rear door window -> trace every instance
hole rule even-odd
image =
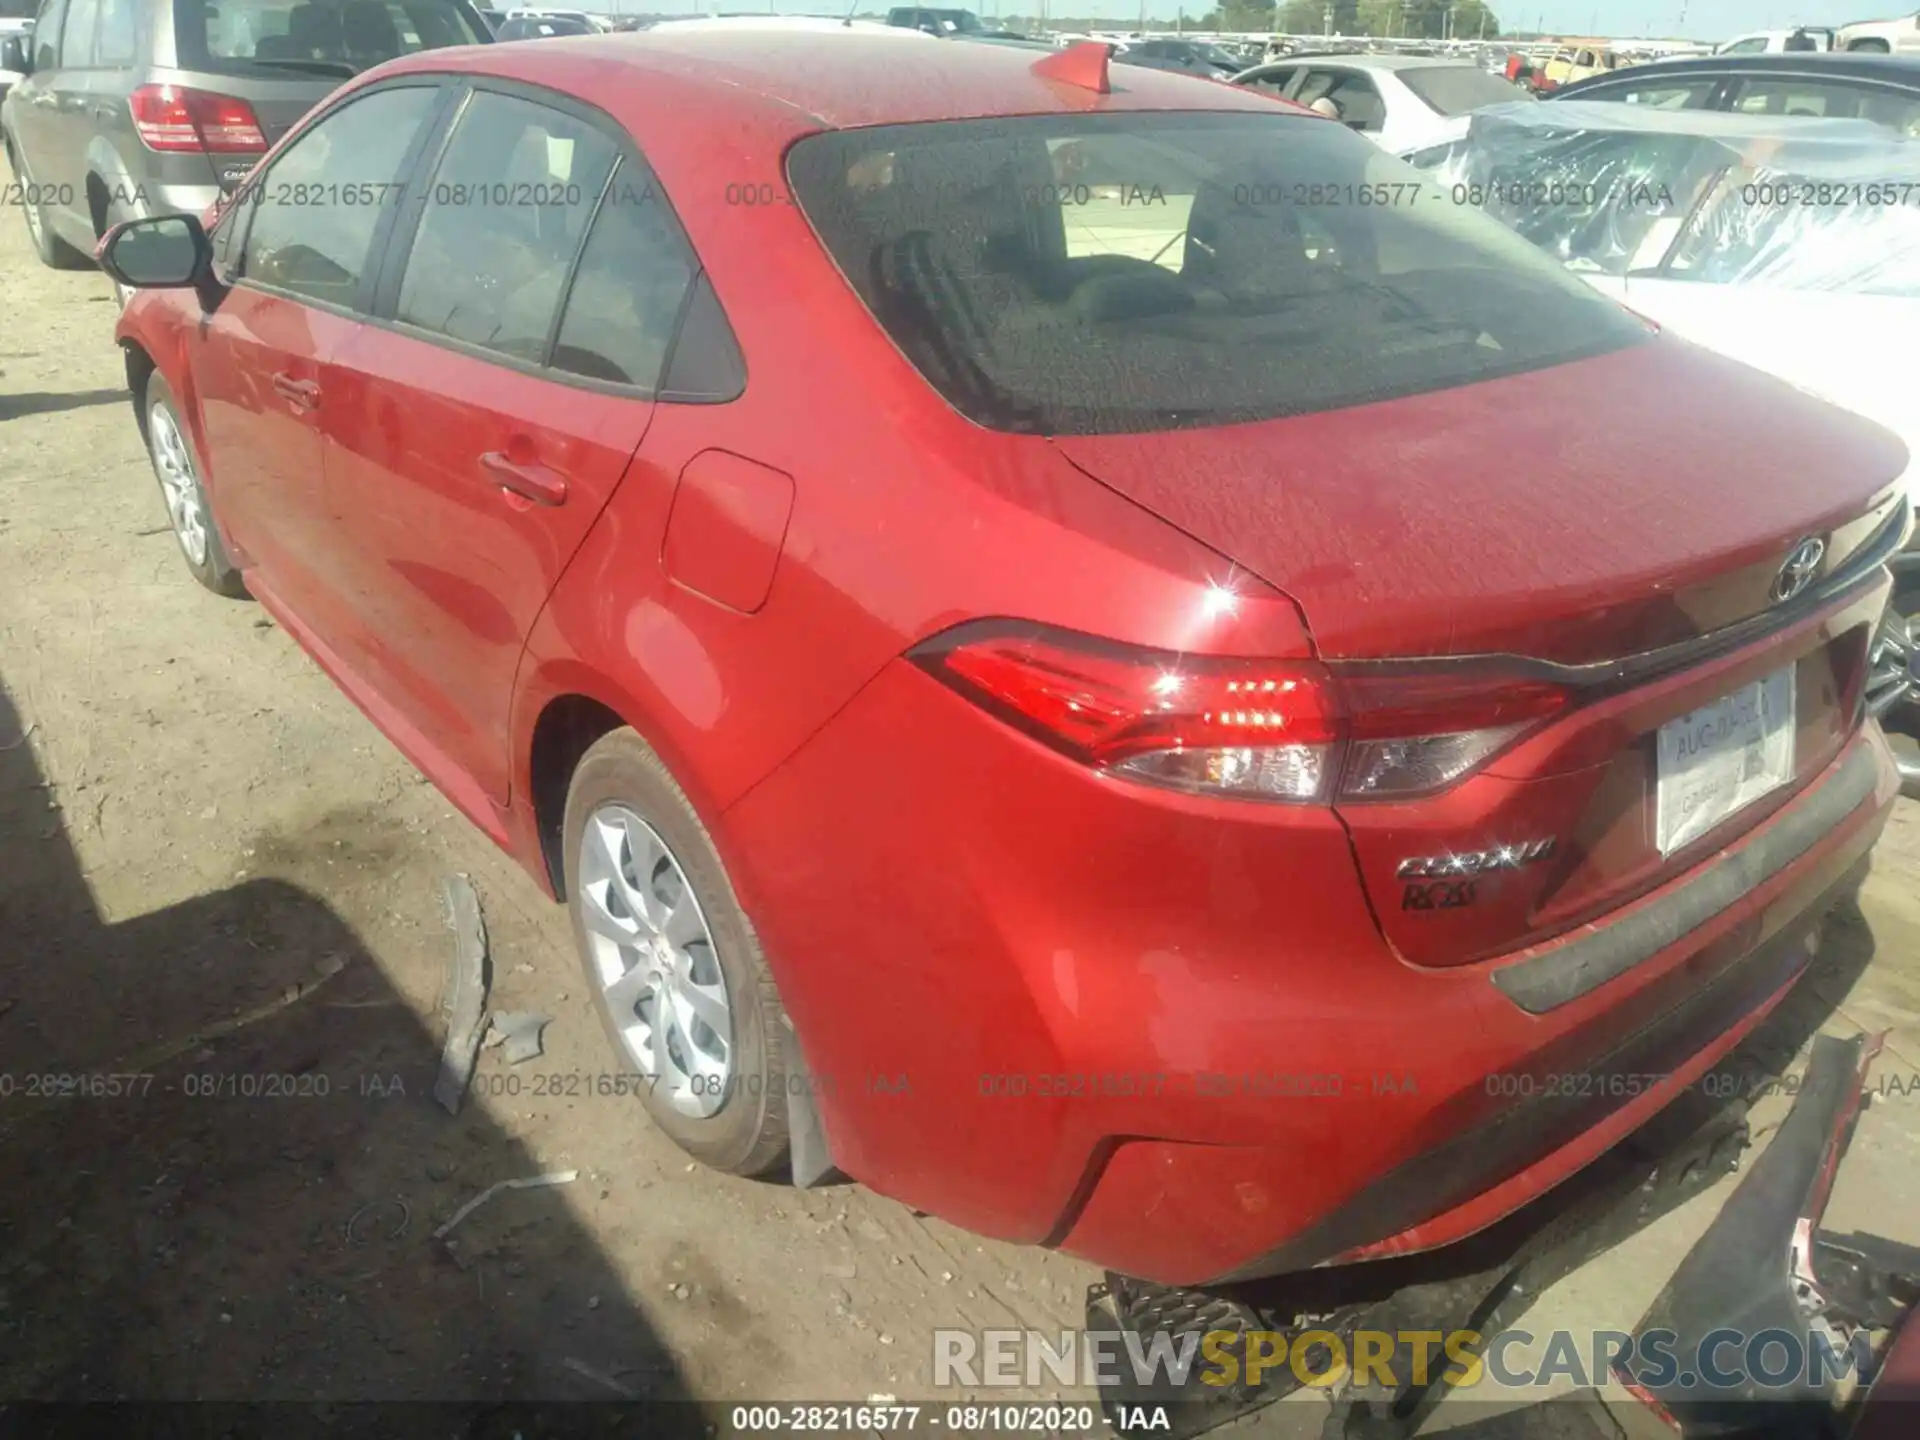
[[[251,207],[241,262],[242,279],[330,305],[358,306],[371,282],[376,238],[405,196],[407,166],[442,93],[437,85],[414,85],[373,91],[351,100],[304,131],[232,204]]]
[[[977,424],[1033,434],[1094,434],[1223,424],[1329,409],[1530,370],[1638,343],[1648,330],[1496,221],[1451,201],[1439,185],[1342,127],[1279,113],[1133,112],[1090,116],[1038,116],[855,129],[808,136],[788,153],[790,188],[862,302],[934,387]]]
[[[103,67],[119,67],[132,65],[136,60],[138,0],[104,0],[98,26],[96,53],[97,63]]]
[[[101,0],[71,0],[62,31],[60,51],[60,65],[62,69],[73,70],[93,68],[96,63],[95,39]]]
[[[1672,78],[1664,80],[1649,79],[1581,90],[1578,94],[1569,98],[1623,103],[1664,110],[1707,108],[1719,82],[1714,77],[1697,77],[1688,79]]]
[[[424,195],[424,208],[406,263],[394,315],[403,323],[528,364],[545,363],[562,294],[618,154],[611,139],[580,117],[515,96],[480,90],[466,104]]]

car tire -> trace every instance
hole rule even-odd
[[[20,207],[32,249],[44,265],[57,270],[80,270],[94,267],[92,259],[54,234],[47,224],[40,205],[29,202],[28,198],[34,191],[34,183],[10,135],[6,140],[5,148],[12,173],[20,188]]]
[[[755,1177],[785,1165],[789,1144],[790,1023],[750,921],[740,906],[711,837],[664,764],[634,731],[622,728],[603,737],[586,752],[571,779],[563,824],[563,865],[578,954],[600,1019],[623,1072],[607,1089],[636,1096],[657,1125],[691,1157],[720,1172]]]
[[[1848,47],[1848,53],[1890,54],[1890,44],[1883,39],[1863,39],[1852,42]]]
[[[227,598],[246,598],[248,594],[242,575],[226,551],[204,486],[191,438],[172,391],[158,373],[150,375],[140,398],[149,457],[167,509],[169,522],[190,572],[206,588]]]

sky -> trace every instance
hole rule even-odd
[[[1855,20],[1896,17],[1920,6],[1920,0],[1491,0],[1491,7],[1506,29],[1555,33],[1668,37],[1718,41],[1746,31],[1802,24],[1835,26]],[[1050,14],[1112,18],[1117,24],[1138,24],[1142,0],[1048,0]],[[1189,16],[1209,10],[1213,0],[1147,0],[1146,11],[1151,21],[1171,22],[1182,3]],[[1037,0],[972,0],[970,7],[982,15],[1036,15],[1040,9]],[[815,0],[771,0],[781,13],[820,13],[838,8]],[[626,0],[623,8],[676,8],[671,0]],[[759,8],[759,0],[722,0],[721,8],[730,12]],[[892,0],[860,0],[859,11],[882,10]],[[698,0],[687,0],[686,10],[704,14],[709,6]],[[969,0],[942,0],[943,3],[967,5]]]

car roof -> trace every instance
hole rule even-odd
[[[1789,75],[1798,78],[1852,77],[1920,90],[1920,57],[1836,52],[1805,51],[1762,54],[1719,55],[1650,62],[1564,87],[1547,98],[1571,97],[1575,91],[1628,78],[1636,80],[1651,76]]]
[[[361,84],[408,72],[478,73],[551,88],[619,114],[637,93],[649,88],[662,100],[702,107],[706,124],[730,115],[786,116],[789,131],[1028,114],[1171,110],[1250,110],[1272,114],[1272,99],[1221,83],[1134,66],[1113,66],[1111,93],[1103,94],[1033,74],[1034,58],[1025,48],[980,44],[902,44],[899,38],[849,30],[833,31],[701,28],[682,31],[616,33],[415,52],[365,72]]]

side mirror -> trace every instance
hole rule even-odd
[[[0,69],[24,75],[32,72],[32,58],[31,35],[13,34],[0,41]]]
[[[100,242],[95,255],[102,269],[113,279],[131,288],[182,288],[195,285],[210,271],[211,245],[198,219],[183,214],[125,221],[111,228]]]

